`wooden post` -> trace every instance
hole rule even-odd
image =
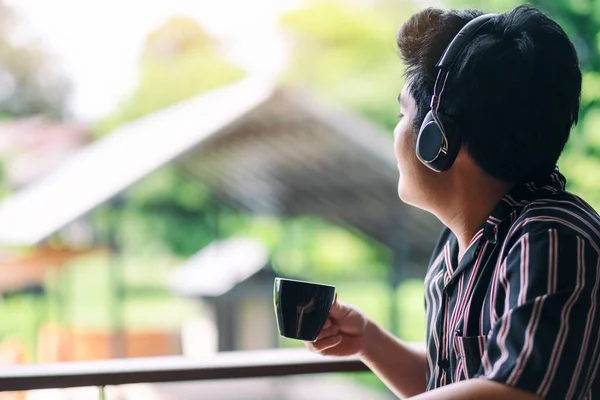
[[[107,240],[110,251],[109,274],[109,288],[110,292],[109,297],[109,306],[111,318],[111,358],[117,358],[124,357],[125,353],[123,314],[122,310],[125,296],[125,291],[123,285],[123,266],[121,262],[121,248],[118,236],[118,229],[123,207],[123,199],[118,195],[111,203],[111,216],[108,228],[108,235]]]

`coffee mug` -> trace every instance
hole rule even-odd
[[[315,341],[328,317],[335,299],[335,286],[282,278],[275,278],[274,287],[274,305],[278,328],[281,336],[304,341]]]

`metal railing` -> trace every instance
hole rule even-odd
[[[359,359],[351,357],[325,357],[313,354],[304,349],[273,349],[273,350],[218,353],[213,356],[200,360],[176,356],[61,363],[22,365],[4,367],[0,368],[0,391],[22,391],[26,390],[94,386],[99,387],[99,399],[105,399],[104,387],[112,385],[209,380],[267,377],[308,374],[367,371],[368,369]]]

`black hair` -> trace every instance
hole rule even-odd
[[[456,122],[462,137],[462,144],[476,164],[489,174],[504,181],[519,183],[552,171],[568,139],[571,128],[578,120],[582,77],[575,48],[561,27],[533,6],[520,6],[509,12],[498,15],[481,27],[475,36],[460,51],[453,63],[440,104],[440,111],[449,116]],[[445,10],[429,8],[414,15],[401,26],[397,36],[400,57],[407,66],[406,73],[409,93],[415,100],[418,112],[412,123],[416,134],[428,110],[437,72],[435,66],[448,44],[466,23],[484,13],[476,10]]]

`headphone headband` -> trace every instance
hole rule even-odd
[[[421,126],[417,140],[416,149],[417,156],[421,162],[433,170],[439,172],[445,171],[451,167],[459,151],[461,143],[461,136],[457,126],[450,117],[438,112],[441,97],[444,91],[450,68],[460,50],[466,45],[482,26],[489,22],[496,14],[485,14],[471,20],[459,31],[446,48],[436,66],[438,70],[430,103],[430,109]]]
[[[484,14],[473,19],[466,24],[451,41],[436,65],[437,68],[441,68],[448,69],[452,64],[456,56],[463,47],[477,32],[480,28],[491,20],[491,19],[498,14]]]

